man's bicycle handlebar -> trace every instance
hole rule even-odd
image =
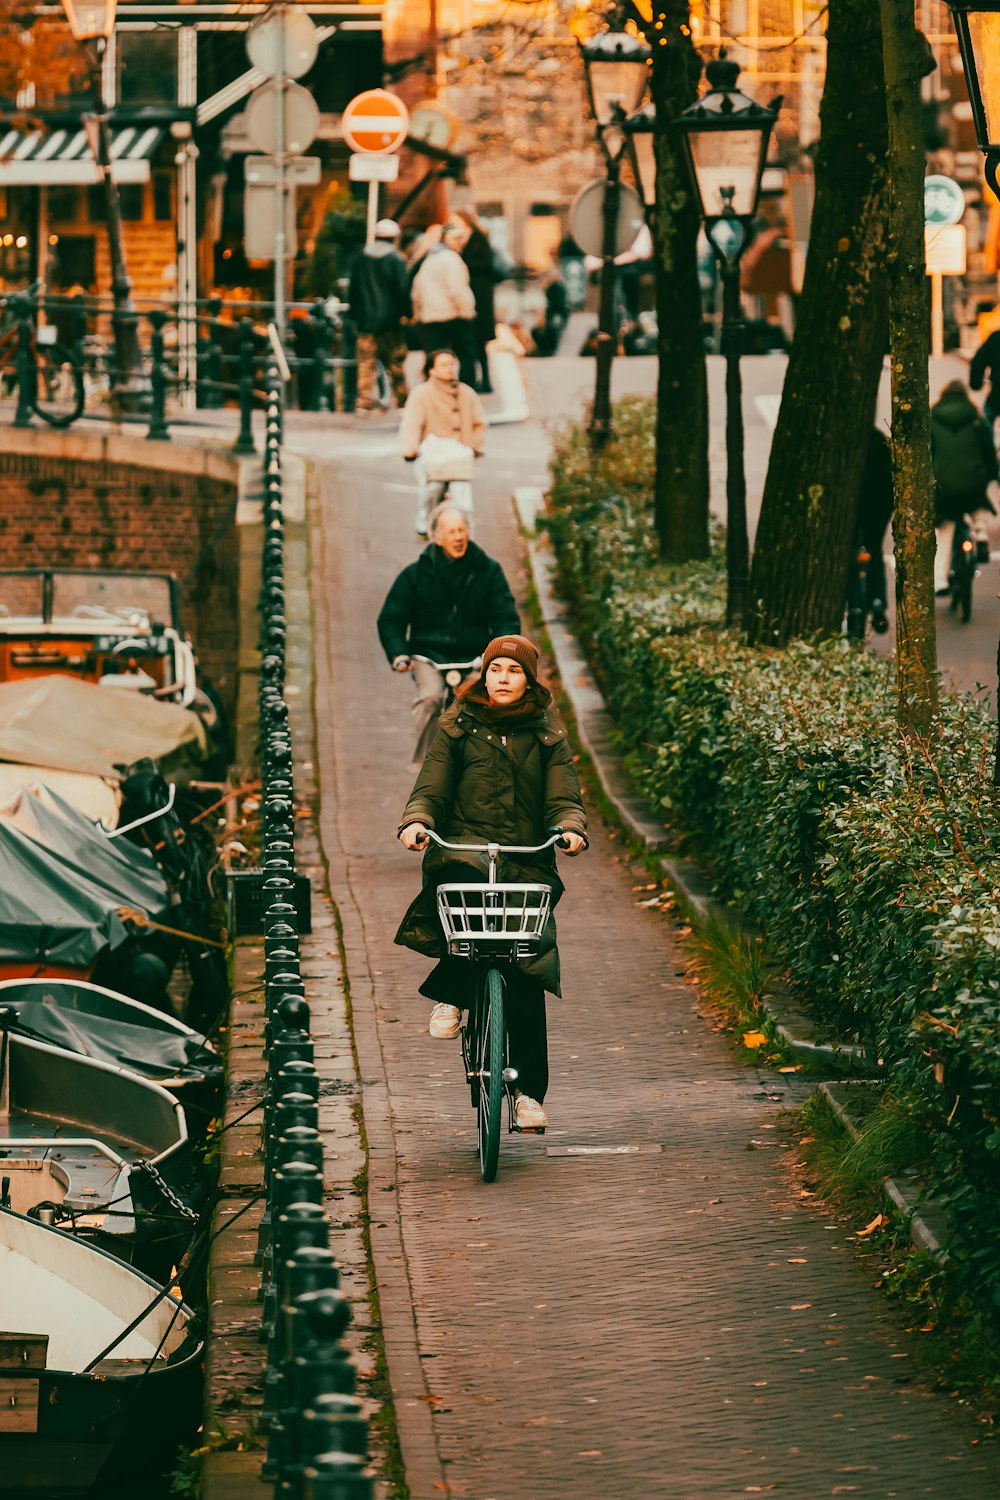
[[[565,830],[561,827],[555,827],[546,841],[536,846],[505,846],[498,843],[476,844],[458,844],[445,841],[432,829],[424,829],[424,838],[432,840],[444,849],[451,851],[485,853],[493,861],[503,854],[530,854],[542,852],[555,845],[564,848]]]

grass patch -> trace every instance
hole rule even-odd
[[[919,1165],[928,1143],[903,1102],[887,1094],[856,1090],[857,1134],[850,1134],[820,1091],[813,1094],[795,1115],[807,1184],[827,1203],[859,1220],[858,1253],[874,1271],[874,1286],[895,1301],[911,1338],[910,1351],[942,1391],[972,1408],[980,1421],[992,1427],[1000,1418],[1000,1344],[992,1321],[963,1290],[957,1289],[947,1265],[911,1243],[908,1226],[884,1200],[884,1180]],[[887,1217],[870,1238],[866,1232],[880,1212]]]

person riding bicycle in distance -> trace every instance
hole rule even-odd
[[[484,650],[481,676],[461,689],[455,703],[443,715],[403,814],[397,835],[407,849],[417,851],[430,844],[424,857],[422,889],[405,914],[394,941],[440,960],[418,991],[434,1002],[429,1029],[434,1038],[456,1037],[474,980],[471,961],[447,955],[436,907],[436,886],[446,881],[486,877],[485,856],[444,851],[427,839],[427,828],[452,843],[540,844],[557,825],[565,829],[564,851],[574,856],[587,847],[587,820],[566,731],[551,710],[552,694],[538,679],[538,649],[522,635],[494,638]],[[561,995],[554,908],[563,891],[551,848],[541,854],[508,856],[500,872],[503,880],[549,884],[553,906],[538,951],[512,968],[506,992],[511,1065],[518,1069],[514,1120],[520,1128],[544,1128],[548,1121],[543,1106],[548,1080],[545,992]]]
[[[487,423],[486,415],[479,397],[473,389],[460,381],[458,356],[449,347],[430,350],[426,359],[424,380],[411,391],[404,407],[399,433],[400,448],[406,463],[427,457],[425,446],[428,440],[448,440],[473,454],[476,459],[483,455]],[[414,527],[419,538],[427,535],[427,514],[430,487],[423,476],[423,463],[419,463],[418,499]],[[472,486],[465,480],[455,480],[450,487],[452,500],[469,512],[472,508]]]
[[[430,726],[444,705],[445,683],[433,662],[471,661],[480,656],[493,636],[516,634],[521,628],[517,607],[501,566],[471,539],[465,513],[446,502],[433,512],[430,519],[431,540],[418,559],[404,568],[391,585],[378,617],[377,628],[386,657],[395,673],[411,672],[417,690],[412,709],[416,738],[414,761],[422,760],[430,740]]]

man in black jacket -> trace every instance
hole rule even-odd
[[[414,761],[422,760],[435,720],[445,704],[444,676],[431,663],[470,661],[481,655],[489,641],[497,636],[520,634],[520,620],[513,596],[500,565],[470,540],[468,519],[464,512],[444,503],[431,517],[430,542],[416,561],[403,569],[392,585],[377,619],[379,638],[393,671],[411,672],[417,689],[412,711],[417,734]],[[412,659],[418,656],[430,658],[429,662]]]
[[[349,293],[350,314],[357,330],[357,411],[374,410],[376,360],[380,358],[390,381],[397,404],[400,408],[405,404],[407,393],[404,369],[406,349],[401,323],[411,315],[409,279],[406,263],[397,246],[399,227],[393,220],[383,219],[376,225],[374,241],[356,258],[351,274]]]
[[[969,366],[969,385],[972,391],[981,391],[988,375],[990,381],[983,407],[983,414],[992,432],[995,421],[1000,412],[1000,331],[993,331],[983,342],[973,356]]]

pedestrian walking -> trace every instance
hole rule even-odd
[[[428,828],[451,843],[540,844],[557,825],[564,828],[566,853],[576,855],[586,848],[586,816],[568,738],[551,709],[552,695],[538,678],[538,650],[525,636],[513,635],[494,638],[484,650],[482,674],[464,687],[442,718],[400,820],[398,837],[407,849],[420,850],[429,845]],[[542,1129],[548,1124],[543,1104],[549,1082],[545,992],[560,996],[560,975],[554,909],[564,890],[551,849],[540,854],[507,856],[503,878],[516,882],[545,883],[552,889],[552,909],[538,951],[511,968],[506,997],[511,1066],[516,1069],[515,1120],[519,1128]],[[430,844],[424,857],[422,888],[404,916],[394,941],[439,960],[418,992],[434,1002],[428,1030],[436,1038],[455,1037],[470,1001],[472,962],[447,955],[436,907],[436,887],[442,881],[486,878],[482,855],[454,853]]]
[[[427,517],[433,500],[444,498],[445,491],[453,503],[471,516],[473,506],[472,479],[474,459],[482,456],[487,420],[477,393],[458,379],[459,364],[455,351],[446,347],[428,352],[424,381],[411,392],[404,407],[399,436],[403,459],[416,464],[418,493],[415,524],[417,538],[427,538]]]
[[[936,594],[948,595],[952,545],[955,523],[969,515],[976,536],[983,534],[981,522],[975,521],[976,513],[985,510],[997,514],[987,495],[988,485],[998,478],[998,461],[991,431],[961,380],[953,380],[945,386],[938,401],[931,409],[931,437],[933,472],[936,483],[935,523],[937,532],[934,581]]]
[[[517,607],[501,566],[471,539],[466,514],[445,501],[431,516],[430,542],[417,560],[403,569],[390,587],[378,617],[377,626],[381,645],[394,672],[412,674],[416,692],[412,707],[416,736],[415,761],[423,760],[436,718],[444,706],[446,691],[443,675],[432,663],[467,662],[479,657],[494,636],[518,634],[520,623]]]
[[[425,351],[446,347],[453,349],[459,358],[461,380],[473,386],[475,378],[473,325],[477,310],[467,268],[454,243],[460,237],[455,225],[444,225],[422,254],[412,278],[411,290],[413,310],[421,344]]]
[[[469,273],[470,283],[475,303],[473,331],[475,378],[473,384],[480,393],[492,392],[487,346],[496,336],[494,299],[497,276],[497,258],[490,240],[481,222],[472,210],[462,209],[456,211],[456,219],[460,221],[465,236],[460,253]]]
[[[391,219],[382,219],[376,225],[374,241],[356,257],[350,278],[349,300],[352,319],[357,329],[356,359],[358,388],[356,410],[373,410],[378,404],[375,398],[376,361],[380,360],[387,374],[397,405],[402,406],[407,396],[404,366],[406,347],[403,325],[412,312],[408,271],[405,261],[398,248],[399,226]]]
[[[988,375],[989,385],[983,407],[983,415],[992,431],[997,417],[1000,413],[1000,331],[994,331],[988,335],[973,356],[969,366],[969,386],[972,391],[981,391]]]

